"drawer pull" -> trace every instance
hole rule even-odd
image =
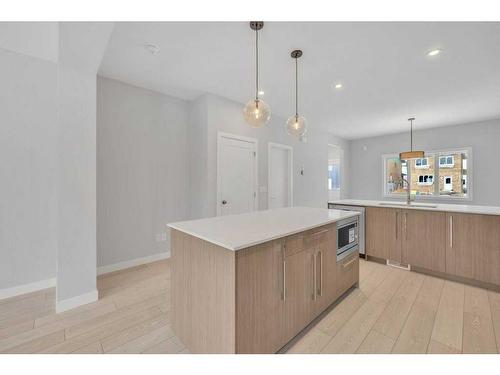
[[[325,229],[314,233],[309,236],[313,237],[311,236],[317,236],[328,232],[329,230],[330,229]]]
[[[355,262],[356,262],[356,260],[358,259],[354,258],[352,259],[348,262],[347,262],[342,265],[344,269],[345,268],[346,268]]]

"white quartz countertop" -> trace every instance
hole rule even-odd
[[[330,204],[349,205],[355,206],[376,207],[380,207],[399,208],[434,211],[438,211],[473,214],[496,215],[500,215],[500,207],[494,206],[465,205],[453,204],[444,204],[428,202],[413,201],[409,207],[405,201],[386,200],[384,201],[351,199],[344,199],[340,200],[329,201]]]
[[[195,220],[172,223],[168,224],[169,227],[199,238],[230,250],[235,251],[287,236],[359,215],[357,212],[320,208],[293,207],[261,211],[236,215],[221,216]]]

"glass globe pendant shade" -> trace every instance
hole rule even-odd
[[[266,124],[269,120],[271,116],[271,111],[269,106],[263,101],[259,99],[251,99],[246,105],[243,110],[244,118],[247,124],[255,128],[259,128]]]
[[[286,123],[286,129],[288,134],[297,138],[304,136],[307,130],[306,118],[302,117],[303,116],[294,115],[289,118]]]

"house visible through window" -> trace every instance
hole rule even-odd
[[[425,151],[425,158],[411,159],[407,161],[401,161],[397,155],[384,155],[383,160],[384,196],[394,196],[406,194],[408,182],[412,194],[418,197],[443,197],[468,199],[471,186],[471,181],[469,177],[471,163],[468,163],[471,151],[470,149],[455,149],[457,150],[434,151]]]

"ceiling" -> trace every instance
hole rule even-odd
[[[416,116],[414,127],[418,129],[500,118],[500,23],[379,22],[267,22],[259,34],[260,50],[260,80],[265,100],[276,115],[286,118],[294,112],[294,64],[289,52],[301,48],[305,54],[299,61],[299,111],[308,121],[310,132],[317,126],[347,139],[352,139],[399,132],[408,130],[407,117]],[[101,75],[185,99],[193,99],[206,91],[244,103],[254,96],[254,33],[245,22],[138,22],[134,23],[116,23],[99,71]],[[440,47],[444,52],[434,57],[427,56],[426,51]],[[154,55],[144,46],[153,42],[161,49]],[[332,86],[341,81],[344,87],[338,91]]]

